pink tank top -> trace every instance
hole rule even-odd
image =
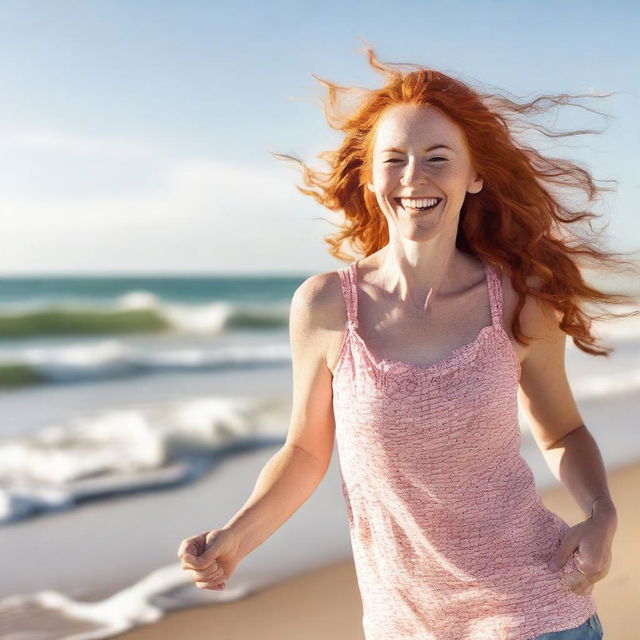
[[[565,575],[576,570],[573,557],[555,574],[545,566],[570,526],[545,507],[536,490],[533,474],[520,452],[520,432],[516,408],[521,363],[502,324],[502,282],[497,270],[483,261],[493,324],[484,327],[473,341],[456,349],[439,362],[422,366],[395,360],[380,359],[370,350],[358,332],[357,262],[339,270],[347,311],[347,325],[332,382],[338,458],[356,572],[363,608],[363,627],[366,640],[529,640],[543,633],[579,626],[597,610],[593,597],[576,595],[564,582]]]

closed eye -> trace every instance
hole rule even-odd
[[[429,160],[430,162],[433,161],[447,161],[447,158],[441,157],[434,157]],[[385,163],[388,163],[401,162],[401,160],[396,158],[392,158],[385,161]]]

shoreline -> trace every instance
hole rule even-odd
[[[116,636],[124,640],[168,640],[178,637],[182,640],[209,640],[214,637],[230,640],[298,640],[301,636],[308,640],[360,640],[364,637],[361,625],[362,610],[353,561],[349,559],[287,580],[237,601],[189,608],[171,612],[159,621]],[[608,575],[596,585],[593,592],[607,640],[626,640],[636,618],[637,603],[640,599],[640,562],[635,551],[640,534],[640,512],[637,508],[637,488],[640,484],[640,460],[608,472],[609,487],[618,512],[618,527],[614,541],[611,567]],[[584,515],[563,486],[540,491],[545,506],[559,515],[571,526],[584,519]]]

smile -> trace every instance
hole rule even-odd
[[[395,198],[394,200],[404,209],[408,209],[422,211],[433,209],[439,204],[442,198]]]

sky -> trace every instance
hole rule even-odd
[[[545,146],[548,153],[573,159],[588,167],[597,179],[617,181],[617,189],[594,208],[607,224],[607,247],[619,251],[640,250],[640,46],[640,5],[636,2],[559,0],[475,1],[417,0],[279,1],[111,0],[0,0],[0,223],[4,241],[0,257],[0,274],[311,273],[340,267],[322,237],[334,230],[335,215],[295,189],[303,183],[297,167],[274,159],[272,152],[295,154],[316,168],[325,168],[316,154],[339,145],[340,136],[327,125],[318,100],[324,92],[312,73],[342,85],[379,87],[383,78],[370,69],[361,48],[366,40],[382,61],[416,63],[432,67],[478,86],[494,88],[527,100],[548,93],[616,93],[613,97],[585,102],[612,117],[608,120],[575,108],[563,108],[551,124],[561,129],[592,128],[603,132]]]

